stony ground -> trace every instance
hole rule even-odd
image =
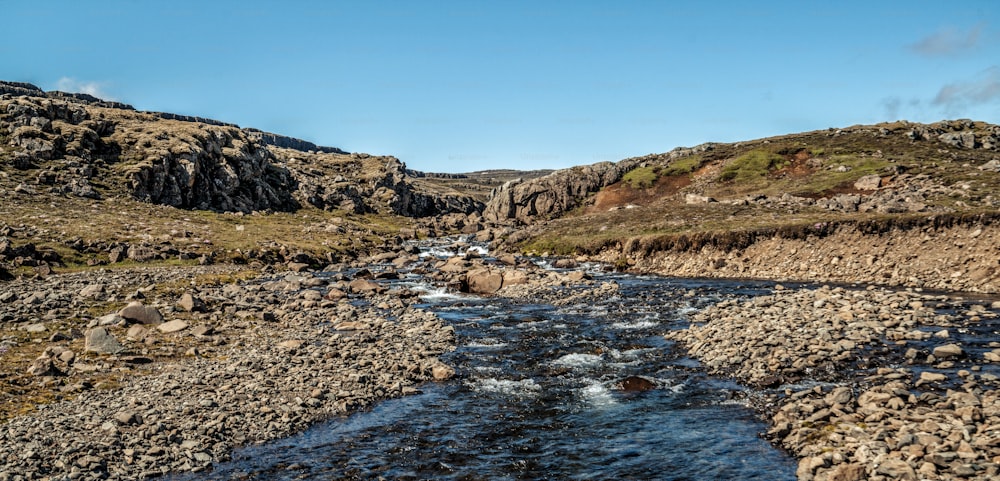
[[[694,316],[688,329],[667,334],[687,347],[711,372],[730,375],[748,384],[783,387],[783,392],[773,395],[771,439],[800,458],[799,480],[996,479],[1000,472],[1000,386],[991,364],[1000,361],[1000,342],[977,345],[961,341],[963,334],[997,318],[1000,303],[963,303],[946,297],[878,289],[858,290],[825,287],[816,289],[782,290],[744,302],[725,301]]]
[[[0,479],[140,479],[175,471],[199,471],[228,458],[233,447],[284,437],[313,423],[371,404],[377,400],[414,392],[422,381],[448,378],[454,372],[435,357],[453,348],[454,331],[433,315],[410,307],[413,292],[388,291],[366,279],[322,278],[306,273],[246,273],[229,266],[92,272],[13,282],[0,285],[0,314],[4,336],[3,389],[4,415],[9,419],[0,434]]]

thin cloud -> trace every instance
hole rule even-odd
[[[885,116],[886,120],[897,120],[900,112],[900,108],[902,104],[902,100],[898,97],[894,97],[883,98],[882,105],[885,111]]]
[[[57,83],[57,90],[72,93],[81,93],[93,96],[105,100],[117,100],[102,89],[102,84],[98,82],[85,82],[69,77],[61,77]]]
[[[952,27],[942,29],[928,36],[909,46],[911,50],[921,55],[930,57],[949,56],[959,54],[976,48],[980,42],[983,30],[983,24],[978,24],[967,31],[963,31]]]
[[[956,112],[970,105],[989,103],[1000,100],[1000,66],[992,66],[981,73],[978,77],[968,81],[951,83],[943,86],[932,101],[933,105],[945,108],[947,112]]]

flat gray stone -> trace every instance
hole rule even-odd
[[[187,328],[189,325],[188,323],[182,320],[173,320],[168,322],[157,325],[157,329],[163,333],[171,333],[178,332]]]
[[[116,354],[124,350],[123,346],[118,342],[116,338],[112,335],[103,327],[97,327],[86,332],[85,337],[85,351],[90,352],[94,352],[106,354]]]

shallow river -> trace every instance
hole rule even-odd
[[[746,398],[741,386],[709,377],[661,336],[664,331],[686,326],[686,314],[723,298],[756,295],[769,290],[773,283],[683,280],[617,275],[597,275],[597,282],[616,281],[622,294],[590,304],[559,306],[443,294],[423,285],[417,277],[397,281],[427,292],[422,305],[455,325],[459,348],[443,358],[458,370],[452,381],[421,386],[422,393],[381,403],[371,410],[320,424],[297,436],[235,452],[233,461],[188,479],[418,479],[497,480],[558,479],[771,480],[794,479],[796,461],[758,436],[768,428],[740,399]],[[624,389],[623,384],[653,387],[642,392]]]

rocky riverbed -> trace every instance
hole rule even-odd
[[[963,334],[976,329],[995,334],[998,303],[967,303],[949,297],[879,289],[855,290],[824,287],[792,290],[779,289],[773,294],[744,302],[724,301],[693,316],[690,328],[669,333],[667,337],[679,341],[712,372],[732,376],[745,383],[780,388],[768,396],[761,407],[771,414],[770,438],[800,458],[797,475],[800,480],[923,479],[995,479],[1000,469],[1000,396],[994,363],[1000,361],[1000,342],[966,341]]]
[[[5,393],[8,420],[0,434],[0,479],[139,479],[179,471],[198,471],[229,457],[233,447],[284,437],[310,424],[363,407],[381,399],[417,392],[417,383],[450,377],[453,371],[436,359],[454,346],[454,330],[432,314],[410,307],[412,293],[380,289],[366,280],[298,273],[244,273],[230,266],[99,271],[12,282],[0,287],[3,326]]]

